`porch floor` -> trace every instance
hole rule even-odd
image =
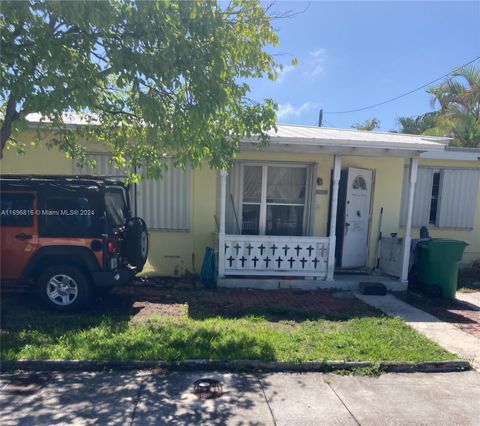
[[[381,283],[390,291],[407,291],[407,283],[403,283],[397,278],[391,276],[380,274],[360,274],[338,274],[334,276],[334,280],[317,280],[308,278],[306,279],[290,279],[267,277],[263,278],[251,277],[232,277],[218,278],[217,283],[218,287],[237,288],[252,288],[257,289],[272,290],[284,288],[293,288],[306,290],[323,289],[352,290],[358,290],[360,282]]]

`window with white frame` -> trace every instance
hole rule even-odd
[[[433,226],[441,228],[459,228],[470,229],[475,226],[475,213],[479,203],[477,198],[480,173],[480,169],[419,167],[417,175],[412,220],[412,227]],[[408,168],[405,168],[403,184],[401,212],[401,225],[405,226],[406,222],[408,195]]]
[[[240,207],[241,233],[245,235],[272,235],[295,236],[306,235],[308,231],[309,213],[309,191],[311,187],[309,183],[310,169],[309,165],[272,164],[268,165],[256,163],[251,164],[245,163],[243,167],[243,176]]]
[[[191,195],[191,169],[182,170],[173,168],[173,161],[161,179],[146,179],[135,185],[130,194],[132,207],[137,215],[144,219],[149,229],[185,231],[191,229],[191,209],[190,205]],[[111,155],[107,153],[87,153],[87,159],[96,161],[96,168],[74,166],[74,174],[86,174],[124,178],[126,175],[125,171],[115,169],[111,161]]]

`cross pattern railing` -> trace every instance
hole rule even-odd
[[[225,275],[273,275],[296,276],[313,276],[321,278],[326,278],[329,239],[318,237],[303,237],[232,235],[225,235],[224,252],[224,261]]]

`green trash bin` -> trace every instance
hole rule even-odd
[[[442,297],[450,299],[455,297],[457,287],[459,263],[463,256],[464,251],[468,244],[464,241],[438,238],[420,242],[416,245],[418,250],[417,265],[418,280],[422,284],[428,286],[438,286],[441,291]]]

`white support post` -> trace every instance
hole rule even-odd
[[[227,191],[226,184],[227,172],[223,170],[220,173],[220,213],[219,236],[218,259],[219,263],[218,268],[218,274],[219,278],[225,278],[225,233],[226,213],[226,209]]]
[[[335,258],[336,238],[336,225],[338,202],[339,183],[341,170],[341,157],[336,154],[334,158],[333,181],[331,198],[330,221],[329,246],[327,269],[327,280],[332,281],[334,277]]]
[[[418,158],[410,158],[409,179],[409,189],[408,202],[407,219],[406,223],[404,241],[402,263],[401,282],[404,283],[408,282],[408,273],[410,256],[411,240],[411,234],[412,220],[415,189],[417,178],[418,162]]]

